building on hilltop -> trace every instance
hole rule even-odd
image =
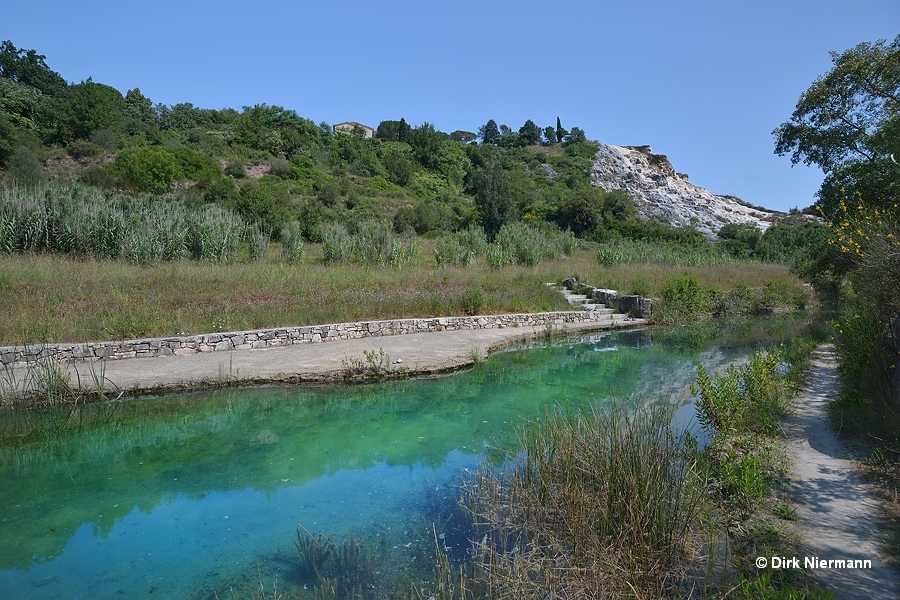
[[[337,133],[356,134],[364,138],[373,138],[375,134],[375,130],[368,126],[355,122],[344,122],[333,125],[333,131],[336,135]]]

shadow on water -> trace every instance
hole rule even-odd
[[[516,440],[516,430],[556,405],[574,408],[599,406],[613,398],[637,404],[663,403],[681,407],[681,416],[691,415],[689,387],[700,364],[713,369],[739,359],[758,348],[802,333],[804,316],[780,315],[770,318],[720,321],[693,327],[598,333],[558,339],[544,345],[498,353],[464,373],[444,377],[348,386],[274,387],[200,392],[124,402],[110,421],[23,444],[6,443],[0,453],[0,590],[17,589],[17,597],[146,595],[153,592],[182,597],[238,589],[254,591],[277,580],[300,590],[313,582],[302,577],[297,524],[324,540],[331,539],[336,553],[352,535],[360,559],[378,562],[378,581],[364,583],[383,591],[428,577],[437,545],[445,545],[455,557],[464,556],[470,534],[457,509],[459,476],[485,460],[500,466]],[[330,561],[324,579],[339,579],[338,562]],[[17,415],[0,415],[0,429]]]

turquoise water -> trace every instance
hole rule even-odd
[[[249,597],[260,588],[297,591],[310,584],[298,569],[297,526],[341,539],[352,534],[371,551],[373,576],[366,583],[377,593],[427,581],[436,541],[462,556],[467,546],[465,529],[456,507],[459,479],[485,459],[502,466],[506,450],[514,448],[516,429],[557,405],[567,407],[601,405],[615,399],[633,404],[664,403],[680,407],[675,418],[682,426],[693,427],[689,387],[700,364],[713,369],[740,358],[763,344],[774,343],[797,332],[802,323],[792,318],[662,330],[626,331],[580,336],[494,355],[468,371],[443,377],[364,385],[321,387],[268,387],[216,391],[134,400],[121,404],[108,422],[65,432],[24,445],[0,447],[0,598],[106,598],[159,596],[176,598]]]

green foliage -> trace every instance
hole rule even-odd
[[[76,159],[87,157],[96,157],[102,155],[104,152],[104,148],[97,144],[87,140],[75,140],[68,143],[66,149],[69,155]]]
[[[384,167],[387,172],[388,180],[397,185],[404,186],[409,185],[415,170],[415,166],[413,162],[406,157],[402,151],[392,145],[384,150],[381,160]]]
[[[519,447],[510,452],[511,459],[501,468],[482,466],[473,485],[465,486],[465,503],[476,523],[484,524],[485,538],[474,546],[477,578],[465,582],[470,590],[476,580],[485,586],[483,597],[542,597],[548,589],[562,589],[579,597],[662,597],[685,554],[685,544],[699,517],[702,475],[695,461],[688,458],[688,440],[668,427],[671,415],[660,409],[628,412],[616,406],[606,411],[556,412],[522,430]],[[534,551],[534,540],[541,540],[541,551]]]
[[[495,120],[490,119],[487,123],[479,128],[478,135],[482,140],[482,143],[486,145],[493,145],[500,139],[500,132]]]
[[[61,97],[54,99],[51,105],[55,115],[49,141],[64,144],[75,139],[87,139],[95,131],[103,129],[112,131],[118,134],[124,132],[126,120],[125,109],[125,99],[119,91],[107,85],[96,83],[89,79],[88,80],[69,87]]]
[[[146,192],[158,194],[163,194],[169,191],[171,184],[183,177],[183,171],[180,163],[174,151],[170,148],[159,146],[148,146],[121,151],[118,155],[115,162],[111,167],[111,172],[117,179],[121,187],[132,192]]]
[[[709,436],[709,443],[702,452],[712,467],[715,489],[725,503],[738,511],[743,519],[749,516],[764,497],[768,474],[773,468],[766,452],[766,444],[763,440],[776,434],[781,418],[788,410],[789,402],[801,379],[801,367],[806,361],[813,346],[802,342],[788,352],[784,347],[768,352],[755,352],[747,364],[729,367],[725,374],[715,374],[711,377],[702,366],[698,368],[698,376],[692,389],[698,396],[696,403],[698,420]]]
[[[41,107],[45,102],[46,98],[40,91],[28,85],[9,79],[0,77],[0,114],[4,114],[9,120],[11,125],[26,130],[33,130],[37,128]]]
[[[258,224],[260,228],[269,235],[280,232],[282,226],[288,217],[288,208],[290,197],[285,188],[279,185],[271,185],[260,180],[241,187],[237,196],[230,205],[244,220]]]
[[[555,129],[553,126],[546,126],[543,131],[544,137],[547,144],[551,145],[556,142],[556,138]]]
[[[483,307],[486,299],[485,291],[480,286],[472,286],[467,288],[462,294],[459,302],[461,310],[467,315],[475,315],[479,314]]]
[[[49,68],[45,62],[46,56],[37,54],[35,50],[17,49],[8,39],[0,43],[0,78],[5,78],[32,87],[49,96],[55,96],[63,93],[67,85],[64,78]]]
[[[92,166],[82,170],[77,181],[83,184],[104,189],[113,189],[116,185],[116,178],[108,169],[100,166]]]
[[[531,145],[539,143],[541,138],[541,128],[536,125],[533,121],[529,119],[525,123],[519,130],[519,134],[524,142]]]
[[[609,267],[621,264],[624,262],[624,255],[621,249],[604,245],[598,249],[596,257],[599,264],[604,267]]]
[[[286,261],[294,263],[299,262],[302,258],[304,252],[303,225],[297,221],[287,221],[282,227],[280,238],[283,256]]]
[[[320,235],[323,247],[323,258],[326,263],[342,263],[349,262],[353,254],[355,243],[344,226],[338,223],[329,223],[320,225]]]
[[[670,323],[696,320],[702,315],[710,312],[712,306],[709,293],[702,286],[696,276],[690,273],[686,273],[679,277],[675,277],[666,282],[661,292],[662,305],[654,310],[657,319],[663,323]]]
[[[19,185],[32,187],[37,185],[42,180],[43,170],[40,160],[27,147],[21,146],[14,151],[9,160],[8,175],[12,181]]]
[[[889,44],[882,40],[875,43],[862,43],[841,53],[831,52],[832,70],[817,79],[801,96],[790,120],[774,131],[776,138],[776,152],[780,155],[790,154],[793,163],[817,164],[827,176],[819,192],[819,204],[829,219],[839,219],[838,205],[845,191],[855,198],[858,193],[867,206],[887,208],[900,198],[900,179],[897,175],[897,167],[887,157],[897,151],[894,141],[900,131],[900,35]]]
[[[567,251],[571,252],[573,241],[570,234],[551,229],[542,229],[519,222],[505,224],[499,231],[494,244],[487,249],[487,256],[490,266],[495,269],[512,264],[517,264],[527,266],[535,266],[545,259],[559,257]]]
[[[417,242],[410,238],[402,238],[394,233],[392,226],[388,221],[372,220],[361,221],[357,226],[357,231],[354,245],[356,258],[360,263],[371,266],[398,266],[410,262],[417,253]]]
[[[479,216],[480,222],[489,239],[493,239],[498,233],[504,224],[514,221],[516,217],[516,207],[511,193],[509,177],[506,172],[497,162],[477,171],[472,177],[475,194],[475,201]]]
[[[835,349],[840,360],[838,370],[842,384],[841,396],[860,402],[870,403],[880,406],[887,406],[891,404],[891,377],[896,367],[896,359],[892,360],[891,352],[886,352],[885,331],[892,325],[881,320],[872,307],[858,298],[845,298],[842,309],[833,323],[835,338]]]
[[[826,265],[835,263],[834,253],[826,241],[830,238],[829,230],[824,224],[806,219],[790,219],[775,224],[768,228],[757,243],[754,255],[762,260],[790,264],[799,274],[812,278],[818,274],[826,274],[831,268]]]
[[[451,235],[442,236],[437,242],[434,249],[434,256],[438,266],[466,266],[474,263],[479,256],[483,256],[489,247],[486,236],[481,228],[471,225],[467,230],[463,230]]]
[[[54,252],[98,258],[121,258],[132,262],[149,263],[188,257],[226,263],[234,259],[246,227],[240,217],[218,206],[207,206],[200,210],[189,210],[183,203],[108,194],[97,189],[77,186],[70,188],[54,186],[33,190],[8,186],[0,190],[0,247],[4,252]]]

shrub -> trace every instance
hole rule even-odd
[[[116,179],[106,168],[99,166],[92,166],[83,170],[79,175],[78,180],[84,184],[99,188],[110,189],[115,187],[116,183]]]
[[[243,161],[238,160],[234,160],[228,162],[224,169],[225,176],[226,175],[236,179],[241,179],[246,177],[245,165]]]
[[[13,153],[9,160],[8,173],[10,179],[19,185],[26,186],[33,186],[38,184],[42,178],[43,172],[40,160],[25,146],[19,146]]]
[[[102,155],[104,150],[100,145],[83,139],[79,139],[71,141],[66,147],[67,153],[72,157],[76,159],[87,157],[96,157]]]
[[[460,299],[460,307],[466,315],[478,315],[485,303],[485,292],[481,287],[475,286],[467,288],[463,293]]]
[[[690,273],[686,273],[681,276],[673,278],[666,282],[661,292],[662,305],[655,311],[658,321],[665,323],[669,323],[695,320],[704,313],[709,313],[712,307],[709,293],[704,290],[696,276]]]
[[[174,152],[169,148],[158,146],[149,146],[127,150],[120,152],[111,168],[121,187],[136,192],[147,192],[157,194],[165,194],[172,183],[183,177],[183,172]]]

